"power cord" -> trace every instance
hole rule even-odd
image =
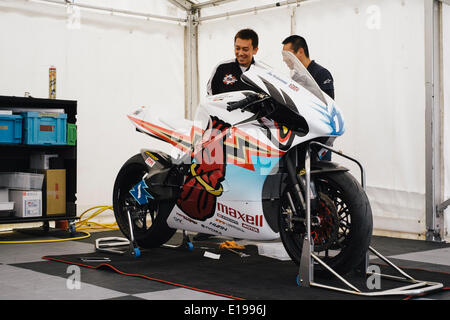
[[[107,210],[113,210],[113,206],[96,206],[86,210],[80,215],[80,219],[75,225],[76,231],[85,234],[82,236],[70,238],[59,239],[37,240],[13,241],[0,241],[0,244],[22,244],[45,243],[52,243],[59,242],[80,240],[85,239],[91,236],[91,234],[84,230],[95,229],[110,229],[117,230],[119,229],[116,222],[109,224],[102,224],[91,220]],[[96,209],[97,210],[88,217],[82,220],[82,217],[91,211]]]

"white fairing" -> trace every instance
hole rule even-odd
[[[281,103],[286,104],[291,104],[296,110],[298,114],[304,117],[309,126],[310,131],[308,135],[303,141],[307,140],[320,136],[339,136],[343,134],[345,130],[343,117],[341,112],[336,105],[334,100],[322,91],[307,70],[291,52],[283,51],[283,60],[291,71],[291,77],[287,76],[282,73],[271,69],[267,69],[254,66],[244,73],[244,79],[250,80],[255,85]]]
[[[168,218],[167,223],[172,228],[221,236],[252,240],[270,240],[277,239],[280,235],[272,230],[264,217],[260,203],[253,201],[246,202],[238,201],[229,201],[225,199],[217,203],[217,209],[214,217],[210,218],[205,221],[201,221],[195,220],[189,217],[180,210],[178,206],[175,206]]]
[[[262,198],[263,188],[267,188],[266,180],[268,176],[276,172],[279,161],[289,149],[300,143],[321,136],[338,136],[344,133],[344,124],[342,116],[332,99],[321,90],[308,72],[292,53],[284,51],[283,58],[292,73],[290,77],[269,68],[253,66],[243,74],[242,79],[255,87],[256,92],[264,91],[278,102],[306,120],[308,131],[302,135],[291,132],[286,132],[286,128],[267,118],[254,119],[252,112],[237,110],[231,112],[227,110],[228,103],[240,101],[255,92],[249,91],[230,92],[207,97],[198,106],[194,121],[163,118],[155,118],[149,108],[140,108],[128,117],[139,130],[173,145],[178,152],[190,154],[192,145],[200,137],[205,141],[209,141],[207,135],[213,121],[229,124],[223,142],[227,149],[225,157],[226,162],[225,177],[221,184],[222,191],[216,198],[215,211],[211,217],[203,220],[194,218],[175,205],[166,222],[172,228],[250,240],[269,240],[278,238],[279,234],[274,231],[266,218],[268,213],[264,211]]]
[[[278,163],[280,156],[275,157],[253,158],[253,169],[245,168],[228,163],[226,169],[226,180],[222,183],[224,191],[222,195],[217,198],[216,211],[214,216],[204,221],[195,220],[183,213],[178,206],[174,207],[167,221],[168,225],[173,228],[205,233],[221,236],[225,236],[253,240],[271,240],[279,237],[278,233],[274,232],[264,217],[261,196],[264,181],[270,172]],[[236,134],[236,140],[230,139],[238,145],[241,143],[239,137],[254,141],[261,146],[268,146],[276,150],[275,144],[262,132],[260,128],[248,124],[234,125],[253,116],[253,113],[237,110],[229,113],[226,108],[228,103],[243,100],[250,91],[232,92],[206,97],[200,104],[195,115],[196,123],[202,126],[202,129],[206,129],[209,120],[214,117],[232,125]],[[269,128],[275,131],[276,127]]]

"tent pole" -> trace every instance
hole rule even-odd
[[[425,204],[426,210],[426,239],[429,241],[442,241],[444,228],[443,214],[439,212],[438,207],[442,200],[442,182],[441,178],[442,168],[442,120],[441,77],[441,41],[442,37],[441,22],[441,2],[436,0],[424,0],[425,28],[425,138],[425,168],[426,188],[425,192],[426,200]]]
[[[291,30],[291,35],[297,34],[296,33],[296,18],[297,6],[296,6],[292,8],[291,17],[291,26],[290,24]]]
[[[198,67],[198,30],[199,12],[196,8],[187,13],[187,23],[185,29],[185,102],[185,118],[188,119],[193,120],[193,116],[196,108],[199,102],[199,90]]]

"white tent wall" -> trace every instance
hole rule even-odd
[[[67,16],[65,7],[21,1],[0,1],[0,39],[3,45],[0,51],[0,94],[22,96],[27,92],[38,98],[48,98],[48,69],[52,64],[57,68],[57,99],[78,100],[78,141],[77,204],[79,213],[95,205],[112,205],[112,189],[115,177],[122,164],[141,149],[155,147],[158,142],[135,131],[125,114],[142,105],[154,106],[156,113],[184,116],[184,27],[177,24],[110,15],[104,13],[81,10],[81,27],[77,29],[67,29]]]
[[[343,110],[346,121],[346,134],[336,141],[336,147],[361,161],[367,171],[367,190],[373,208],[375,234],[424,239],[426,231],[425,222],[425,150],[424,21],[424,5],[422,0],[383,0],[377,1],[353,0],[321,1],[303,1],[296,10],[294,24],[290,25],[293,6],[279,8],[203,22],[199,28],[199,66],[201,95],[205,95],[205,87],[213,68],[220,60],[233,58],[233,36],[240,28],[251,27],[260,34],[260,50],[256,57],[278,68],[281,63],[281,42],[291,31],[291,25],[297,34],[303,35],[309,43],[311,57],[331,71],[335,80],[336,102]],[[359,171],[350,163],[343,161],[350,168],[355,176],[359,178]],[[202,17],[209,16],[202,11]],[[335,155],[334,160],[342,159]]]
[[[346,121],[346,132],[342,138],[337,140],[335,146],[359,160],[366,169],[367,189],[374,217],[374,234],[424,239],[426,231],[425,220],[425,136],[424,35],[424,5],[422,0],[339,0],[306,2],[297,11],[297,33],[304,35],[309,42],[312,58],[329,69],[334,75],[336,102],[343,110]],[[358,171],[354,165],[348,164],[355,176],[359,177]]]
[[[443,72],[442,77],[443,99],[444,109],[442,131],[443,129],[443,160],[444,168],[443,172],[444,182],[444,190],[443,201],[450,199],[450,5],[442,4],[442,40]],[[446,241],[450,241],[450,207],[449,207],[444,211],[445,217],[445,231],[444,233]]]

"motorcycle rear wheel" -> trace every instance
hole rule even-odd
[[[334,172],[315,175],[314,180],[316,189],[319,196],[319,204],[315,212],[311,212],[311,216],[319,216],[321,224],[311,228],[311,239],[314,243],[314,251],[327,265],[340,274],[345,274],[355,269],[363,260],[370,244],[373,226],[371,207],[365,191],[352,175],[347,172]],[[296,264],[300,264],[304,234],[304,226],[289,230],[287,212],[290,206],[285,193],[282,199],[281,208],[279,216],[280,236],[286,250],[291,258]],[[315,268],[315,274],[323,277],[331,273],[318,264]],[[334,221],[334,226],[330,226],[330,221]],[[301,218],[306,217],[303,211]],[[326,239],[327,235],[332,239]]]
[[[131,239],[127,213],[129,209],[133,225],[134,237],[138,245],[143,248],[151,248],[158,247],[167,242],[173,235],[177,231],[168,226],[166,221],[175,203],[168,201],[158,201],[153,199],[149,199],[149,203],[145,205],[139,205],[129,192],[148,172],[149,168],[145,163],[141,155],[137,154],[129,159],[121,168],[116,178],[113,191],[113,205],[115,218],[121,232],[129,239]]]

